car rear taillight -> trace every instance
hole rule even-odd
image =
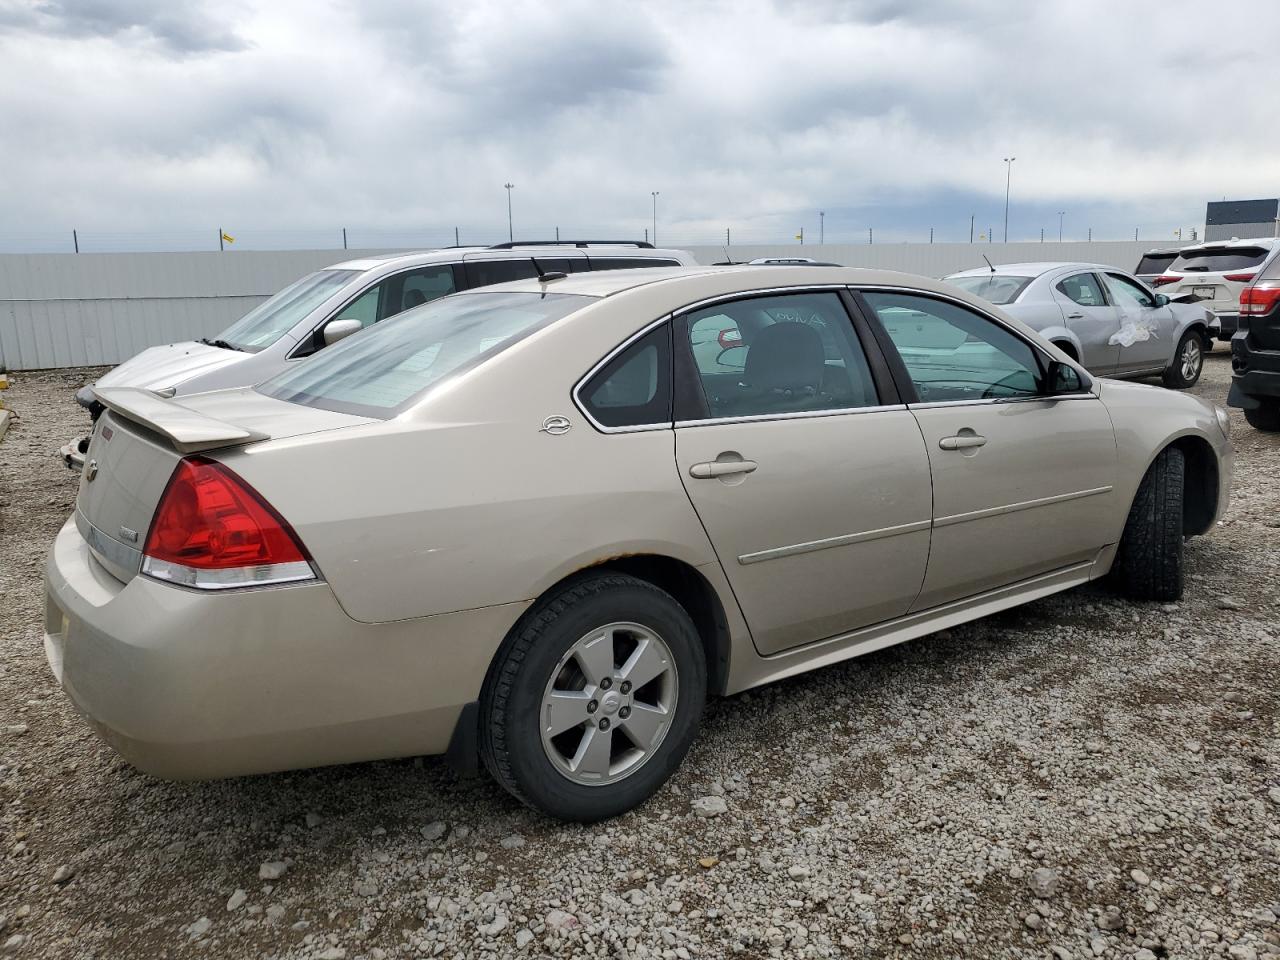
[[[1153,286],[1158,287],[1167,284],[1177,282],[1183,278],[1177,276],[1162,275],[1157,277],[1153,280]]]
[[[725,329],[720,331],[717,338],[719,346],[723,349],[728,349],[745,345],[738,329]]]
[[[1269,313],[1280,303],[1280,287],[1250,287],[1242,291],[1239,299],[1240,313],[1257,315]]]
[[[157,579],[199,589],[226,589],[315,579],[316,575],[308,554],[287,522],[255,491],[226,466],[199,456],[181,459],[161,496],[145,542],[142,572]]]
[[[1227,273],[1223,275],[1225,280],[1236,282],[1248,282],[1253,280],[1257,273]]]

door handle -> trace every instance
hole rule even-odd
[[[735,461],[716,461],[696,463],[690,467],[689,472],[693,478],[700,479],[718,478],[738,474],[749,474],[757,469],[757,462],[750,460],[737,460]]]
[[[1067,319],[1083,319],[1083,314],[1078,312],[1074,313],[1068,314],[1066,316]]]
[[[944,450],[956,450],[981,447],[985,445],[987,440],[984,436],[971,435],[963,435],[944,437],[939,440],[939,447]]]

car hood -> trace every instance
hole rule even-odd
[[[214,346],[194,341],[187,341],[149,348],[117,366],[99,379],[94,386],[103,387],[137,387],[150,390],[159,390],[178,386],[196,376],[239,363],[250,358],[253,354]]]

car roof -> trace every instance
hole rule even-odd
[[[525,259],[531,256],[539,256],[546,259],[563,258],[567,255],[579,256],[585,254],[597,257],[608,255],[632,258],[667,258],[687,256],[687,251],[666,248],[638,247],[622,243],[595,242],[582,245],[567,241],[560,244],[536,244],[493,247],[487,246],[461,246],[379,254],[333,264],[324,269],[363,271],[393,265],[403,267],[475,259],[481,254],[486,259]]]
[[[574,274],[544,283],[534,278],[468,290],[457,295],[469,296],[495,292],[529,292],[567,294],[604,298],[643,288],[668,291],[691,302],[700,298],[796,287],[843,286],[848,285],[901,287],[934,292],[954,297],[957,291],[938,280],[900,272],[866,268],[790,265],[783,271],[772,265],[737,265],[731,266],[627,269]],[[975,299],[975,303],[988,310],[990,305]]]
[[[1026,262],[994,265],[994,274],[1003,276],[1036,277],[1041,275],[1062,270],[1074,269],[1087,270],[1118,270],[1114,266],[1096,263],[1055,261],[1053,262]],[[948,278],[979,276],[993,273],[991,268],[984,266],[950,274]]]

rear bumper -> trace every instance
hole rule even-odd
[[[1239,326],[1239,315],[1232,313],[1218,313],[1216,315],[1218,322],[1218,328],[1214,332],[1218,340],[1224,342],[1229,342]]]
[[[77,471],[82,470],[84,466],[89,437],[82,437],[71,441],[59,449],[59,457],[68,468]]]
[[[1261,349],[1252,341],[1248,330],[1241,330],[1232,338],[1232,360],[1233,378],[1228,397],[1228,406],[1250,409],[1258,406],[1259,398],[1273,399],[1280,398],[1280,350]]]
[[[44,646],[52,671],[77,708],[115,751],[145,772],[175,779],[212,778],[375,759],[447,752],[463,707],[477,699],[490,661],[507,630],[528,604],[522,603],[377,625],[351,621],[325,583],[229,592],[211,596],[137,576],[125,584],[111,577],[92,557],[73,521],[59,532],[47,561]]]

